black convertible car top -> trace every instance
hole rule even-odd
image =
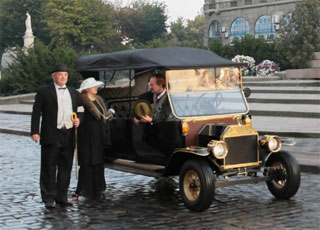
[[[76,68],[77,72],[91,72],[107,70],[120,70],[131,69],[133,70],[155,68],[176,69],[184,69],[197,68],[214,67],[237,66],[242,66],[242,63],[236,63],[221,57],[211,51],[197,48],[179,47],[166,47],[162,48],[142,49],[127,50],[116,52],[83,56],[77,59]]]

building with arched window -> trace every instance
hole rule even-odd
[[[245,18],[239,17],[240,18],[236,18],[231,24],[230,32],[230,36],[231,40],[236,39],[238,39],[247,34],[250,34],[250,27],[249,23]]]
[[[210,40],[209,43],[212,39],[216,38],[219,38],[221,34],[220,31],[220,29],[219,22],[215,20],[213,20],[210,24],[208,31],[209,31],[208,34],[208,36]]]
[[[280,24],[280,20],[283,19],[287,22],[289,20],[297,2],[302,0],[205,0],[204,8],[205,22],[205,44],[208,45],[213,39],[218,38],[225,44],[230,43],[235,39],[239,39],[247,34],[251,34],[253,36],[263,38],[267,40],[271,40],[276,37],[279,30],[281,29]]]

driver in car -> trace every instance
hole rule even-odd
[[[151,117],[147,115],[141,116],[140,120],[136,118],[134,118],[134,120],[135,124],[144,123],[150,123],[151,125],[154,123],[162,121],[166,121],[175,120],[175,119],[171,111],[169,103],[166,92],[166,85],[165,78],[163,75],[159,74],[155,74],[150,78],[149,83],[149,91],[139,96],[139,99],[143,99],[148,101],[152,104],[154,105],[153,113]]]

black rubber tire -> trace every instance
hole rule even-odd
[[[293,156],[286,152],[281,152],[277,153],[274,153],[267,158],[266,167],[279,167],[283,166],[285,174],[280,175],[285,178],[282,180],[273,180],[267,181],[267,185],[269,190],[276,198],[284,200],[290,198],[296,194],[300,186],[301,175],[300,174],[300,168],[297,162]],[[283,184],[279,183],[282,182]]]
[[[214,174],[210,166],[205,161],[197,159],[193,159],[195,160],[190,160],[186,162],[183,166],[180,171],[179,178],[179,186],[181,195],[185,206],[191,211],[195,212],[199,212],[205,210],[210,207],[214,197],[215,189],[215,179]],[[197,182],[200,182],[196,189],[199,189],[199,193],[194,200],[190,199],[190,191],[193,192],[191,187],[191,183],[188,187],[188,182],[186,182],[187,178],[190,174],[197,176]]]

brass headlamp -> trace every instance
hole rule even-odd
[[[227,144],[223,141],[212,140],[207,144],[208,150],[208,151],[212,153],[216,159],[222,159],[226,157],[228,153],[228,149]]]
[[[265,148],[271,152],[277,152],[281,150],[282,144],[281,139],[277,136],[266,135],[260,140],[260,144]]]

